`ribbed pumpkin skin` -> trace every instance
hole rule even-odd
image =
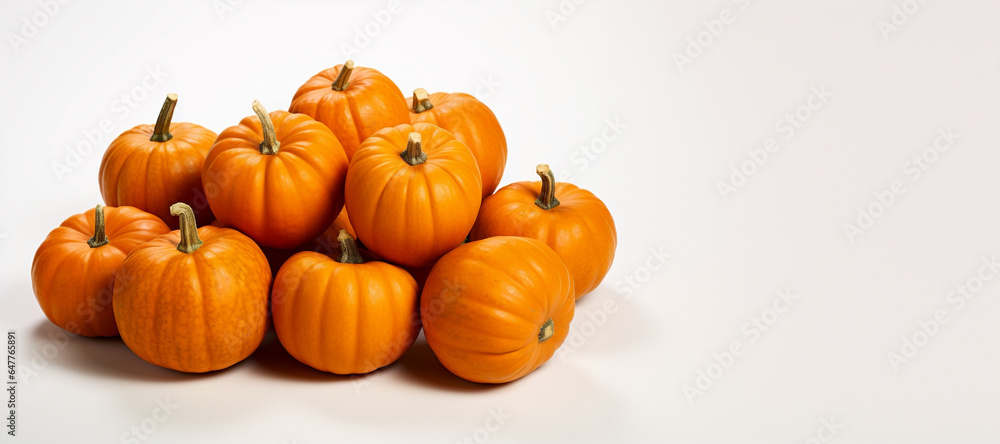
[[[499,185],[504,172],[507,158],[507,145],[505,136],[495,115],[487,106],[472,96],[464,93],[439,93],[430,94],[429,99],[434,108],[418,113],[410,113],[411,123],[428,123],[436,125],[450,132],[460,141],[466,144],[474,154],[483,180],[482,199],[493,193]],[[407,102],[413,102],[411,97]]]
[[[170,215],[169,206],[176,202],[191,202],[198,220],[209,222],[214,218],[206,200],[202,185],[202,171],[205,158],[217,137],[215,133],[199,125],[190,123],[171,123],[169,132],[174,136],[166,142],[149,141],[154,131],[154,125],[139,125],[123,133],[111,142],[102,159],[99,174],[100,191],[107,207],[132,206],[157,216],[172,229],[178,229],[177,219]]]
[[[289,259],[277,274],[272,295],[272,310],[275,330],[282,345],[297,360],[318,370],[341,374],[360,374],[370,372],[396,361],[415,341],[420,329],[417,285],[413,278],[401,268],[382,262],[368,262],[361,264],[342,264],[325,255],[314,252],[301,252]]]
[[[472,382],[501,383],[515,380],[529,373],[551,358],[568,334],[575,307],[573,282],[564,264],[552,250],[537,240],[518,237],[494,237],[462,245],[444,256],[436,263],[423,288],[421,299],[421,316],[426,340],[441,363],[454,374]],[[551,318],[553,327],[552,336],[539,343],[540,329]]]
[[[114,311],[122,338],[128,347],[144,360],[159,366],[183,372],[200,373],[228,368],[248,357],[261,343],[267,327],[267,313],[271,276],[265,256],[250,238],[232,229],[204,226],[196,231],[204,244],[193,253],[182,253],[176,249],[180,239],[180,231],[170,232],[136,248],[127,258],[118,273],[114,293]]]
[[[463,242],[474,222],[481,202],[481,179],[475,159],[469,149],[445,130],[431,124],[404,124],[377,132],[364,143],[351,162],[346,181],[346,205],[354,230],[367,249],[393,263],[411,267],[427,265]],[[418,132],[422,138],[422,150],[428,156],[425,163],[410,166],[400,155],[406,148],[410,132]]]
[[[139,245],[170,231],[166,224],[156,216],[132,207],[103,207],[108,244],[92,248],[87,243],[94,236],[95,209],[68,218],[57,228],[50,232],[36,252],[33,260],[31,274],[34,294],[47,318],[58,326],[72,333],[92,337],[115,336],[119,334],[112,307],[115,275],[128,254]]]
[[[409,111],[403,95],[394,82],[380,72],[372,68],[356,67],[352,71],[347,88],[341,91],[332,90],[332,85],[343,65],[336,65],[313,76],[296,91],[289,107],[290,112],[306,114],[323,123],[331,129],[340,141],[349,159],[353,159],[354,154],[363,141],[376,132],[384,128],[409,123]]]

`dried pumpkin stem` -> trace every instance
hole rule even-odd
[[[547,164],[539,164],[536,168],[536,172],[541,178],[542,186],[538,197],[534,204],[546,210],[550,210],[561,204],[555,196],[555,189],[556,183],[554,175]]]
[[[170,206],[170,214],[174,216],[179,216],[180,220],[179,222],[180,240],[177,247],[178,251],[189,254],[200,248],[203,244],[202,240],[198,237],[196,220],[193,209],[187,204],[179,202]]]
[[[417,88],[413,93],[412,108],[412,113],[420,113],[432,109],[433,105],[429,99],[429,95],[425,89],[421,88]]]
[[[165,142],[171,140],[173,135],[169,132],[173,113],[177,102],[177,96],[174,92],[167,95],[156,122],[154,128],[150,141],[157,142]]]
[[[332,84],[332,89],[336,91],[342,91],[348,87],[351,74],[354,68],[354,62],[351,60],[347,60],[342,67],[338,73],[337,77]]]
[[[279,153],[280,142],[276,140],[276,135],[272,120],[270,119],[269,114],[264,107],[259,101],[255,100],[252,105],[253,110],[262,123],[263,140],[259,145],[260,153],[266,155],[273,155]]]
[[[538,334],[538,339],[539,343],[543,342],[548,339],[554,335],[554,324],[552,319],[548,319],[541,327]]]
[[[354,238],[345,230],[341,229],[338,235],[338,240],[341,254],[338,260],[339,263],[350,264],[360,264],[364,262]]]
[[[98,204],[95,209],[95,227],[94,236],[88,240],[88,245],[92,248],[100,247],[109,243],[109,239],[106,235],[106,227],[104,210],[102,205]]]
[[[427,161],[427,155],[421,149],[422,138],[418,132],[411,132],[408,137],[407,145],[405,150],[400,155],[409,165],[414,166],[422,164]]]

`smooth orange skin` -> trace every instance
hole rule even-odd
[[[48,235],[36,252],[33,260],[31,274],[34,294],[47,318],[58,326],[72,333],[90,337],[110,337],[119,335],[112,306],[115,275],[128,254],[136,247],[171,230],[157,216],[132,207],[104,207],[106,229],[109,243],[92,249],[87,243],[94,235],[95,209],[69,217]]]
[[[390,364],[402,356],[417,338],[420,328],[417,283],[404,269],[382,262],[366,262],[362,264],[342,264],[325,255],[314,252],[301,252],[289,259],[278,273],[272,294],[272,310],[275,330],[282,345],[297,360],[318,370],[339,374],[364,374]]]
[[[132,206],[157,216],[172,229],[178,229],[177,218],[170,215],[169,206],[177,202],[190,202],[197,219],[209,222],[214,218],[206,200],[202,184],[202,171],[206,156],[216,138],[215,133],[199,125],[190,123],[171,123],[169,132],[174,136],[166,142],[149,141],[154,129],[154,125],[139,125],[123,133],[111,142],[102,159],[99,174],[100,191],[106,205],[111,207]]]
[[[198,235],[205,244],[190,254],[177,251],[180,231],[170,232],[136,248],[126,259],[117,275],[114,293],[114,313],[123,340],[130,349],[143,359],[155,365],[183,372],[200,373],[227,368],[245,359],[259,346],[267,329],[269,292],[272,279],[265,256],[250,238],[232,229],[207,226],[198,229]]]
[[[336,65],[313,76],[295,92],[288,111],[306,114],[321,122],[331,129],[342,144],[349,159],[353,159],[355,153],[364,140],[381,129],[410,122],[407,104],[399,88],[387,77],[375,69],[355,66],[351,74],[348,86],[342,91],[333,90],[332,85],[343,65]]]
[[[356,233],[367,249],[393,263],[409,267],[428,265],[463,242],[476,218],[481,202],[481,179],[475,159],[469,149],[446,131],[434,125],[420,123],[413,125],[405,124],[379,131],[362,144],[348,170],[346,186],[346,206]],[[428,156],[425,163],[411,166],[399,156],[406,149],[408,134],[418,131],[422,138],[422,150]]]
[[[470,233],[470,241],[496,236],[521,236],[539,240],[549,246],[561,257],[572,274],[578,299],[596,288],[604,278],[612,265],[617,245],[617,235],[613,218],[604,203],[590,192],[569,183],[556,183],[556,197],[561,204],[550,210],[544,210],[535,204],[541,189],[541,182],[526,181],[506,185],[484,201],[477,220]]]
[[[494,113],[484,104],[472,96],[464,93],[438,93],[430,94],[429,99],[433,105],[431,109],[418,113],[410,112],[410,123],[428,123],[436,125],[450,132],[460,141],[466,144],[474,154],[483,180],[482,199],[493,193],[499,185],[504,172],[507,159],[507,145],[505,135]],[[407,99],[407,103],[412,103],[412,97]]]
[[[521,378],[549,360],[568,335],[575,308],[573,282],[565,265],[551,249],[536,240],[518,237],[494,237],[462,245],[440,259],[431,272],[423,288],[421,299],[421,316],[426,340],[439,360],[449,371],[462,378],[477,383],[503,383]],[[554,335],[539,343],[539,331],[548,319],[553,319]]]
[[[303,114],[292,114],[285,111],[274,111],[270,114],[280,146],[278,153],[271,155],[261,154],[259,146],[263,138],[261,123],[256,116],[245,117],[239,124],[223,131],[207,156],[203,177],[208,201],[220,224],[236,229],[249,236],[262,246],[281,249],[295,248],[311,240],[328,228],[344,204],[344,184],[348,163],[342,147],[332,132],[322,124]]]

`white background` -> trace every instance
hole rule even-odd
[[[996,1],[928,2],[895,17],[899,30],[880,32],[904,0],[820,2],[771,1],[639,2],[556,2],[407,2],[367,39],[356,37],[386,2],[244,2],[228,9],[221,1],[67,2],[50,18],[35,1],[3,1],[0,16],[7,43],[0,45],[0,230],[1,328],[17,330],[20,362],[29,369],[18,389],[18,437],[3,442],[120,442],[135,425],[156,429],[141,442],[260,442],[264,443],[526,441],[571,442],[994,442],[1000,441],[1000,344],[998,282],[985,281],[963,306],[947,296],[976,276],[982,261],[1000,253],[1000,179],[997,163],[1000,64]],[[321,374],[296,363],[270,338],[252,358],[228,370],[198,377],[160,369],[138,359],[117,339],[68,338],[46,320],[33,297],[29,274],[32,255],[47,233],[67,217],[101,202],[96,179],[103,148],[119,133],[139,123],[152,123],[166,93],[180,94],[175,121],[194,121],[218,132],[249,114],[252,99],[281,110],[307,77],[345,60],[344,43],[360,42],[354,61],[389,75],[407,95],[415,88],[474,93],[494,110],[505,130],[510,152],[504,183],[533,179],[539,162],[604,199],[615,217],[619,235],[616,261],[602,286],[581,300],[565,352],[522,380],[496,388],[469,384],[445,372],[422,341],[395,365],[361,379]],[[778,146],[737,191],[723,197],[717,187],[772,137]],[[907,163],[933,145],[939,128],[961,135],[917,179]],[[782,288],[797,297],[759,337],[744,326],[766,311]],[[877,216],[862,234],[850,238],[843,228],[870,205]],[[893,366],[888,354],[902,352],[904,337],[922,344],[908,362]],[[926,342],[919,323],[943,310],[947,320]],[[735,341],[745,350],[722,372],[712,364]],[[885,208],[874,196],[898,180],[906,191]],[[818,110],[802,111],[814,87],[833,94]],[[95,150],[81,144],[106,118],[111,126]],[[791,136],[778,120],[798,111],[809,116]],[[684,395],[706,370],[715,375],[701,396]],[[177,405],[163,423],[150,420],[158,401]],[[148,69],[166,72],[166,78],[141,86]],[[134,108],[122,108],[122,94],[138,94]],[[673,54],[697,55],[680,68]],[[33,18],[43,24],[33,34],[24,22]],[[609,121],[622,123],[620,134],[605,130]],[[662,266],[650,249],[671,255]],[[55,163],[72,170],[57,175]]]

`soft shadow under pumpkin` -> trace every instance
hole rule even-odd
[[[400,377],[418,384],[435,389],[440,389],[458,392],[483,392],[496,389],[507,384],[480,384],[467,381],[451,373],[439,362],[421,333],[417,340],[405,354],[394,365],[401,367]]]

